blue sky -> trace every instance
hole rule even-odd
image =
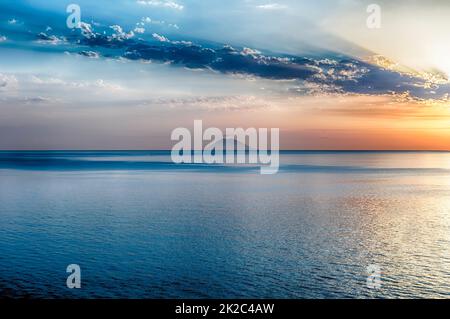
[[[66,25],[68,1],[1,1],[0,21],[0,133],[4,136],[0,141],[1,148],[167,148],[171,129],[201,117],[218,126],[285,126],[288,132],[296,128],[281,117],[280,110],[300,116],[296,107],[311,97],[326,98],[370,97],[375,100],[389,98],[389,103],[447,101],[450,90],[446,66],[421,56],[412,61],[402,50],[392,50],[396,41],[388,37],[397,29],[387,20],[384,30],[372,31],[365,26],[367,1],[266,1],[254,0],[208,1],[130,0],[110,1],[73,1],[81,7],[82,28],[69,29]],[[401,21],[404,6],[415,12],[425,9],[416,2],[399,1],[395,6],[387,1],[379,1],[387,17],[394,15]],[[429,8],[443,7],[449,9],[443,1],[431,1]],[[295,147],[295,134],[291,132],[285,145]],[[418,42],[402,37],[405,50]],[[348,106],[338,112],[352,113],[354,101]],[[278,111],[279,121],[270,122],[271,114]],[[308,106],[302,111],[320,108]],[[368,110],[374,102],[366,101]],[[327,129],[327,125],[318,123],[320,128]],[[336,109],[324,115],[336,114]],[[446,46],[440,54],[445,55]]]

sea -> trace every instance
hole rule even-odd
[[[1,151],[0,156],[0,297],[19,298],[280,298],[450,298],[450,152],[431,152],[281,151],[279,173],[263,176],[255,165],[173,164],[169,151]],[[74,264],[80,267],[81,288],[69,289],[67,267]]]

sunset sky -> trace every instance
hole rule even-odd
[[[450,1],[387,1],[327,0],[305,1],[234,0],[224,1],[176,0],[60,1],[24,0],[12,1],[0,0],[0,149],[171,149],[170,132],[177,127],[192,127],[194,119],[202,119],[205,127],[279,127],[281,149],[391,149],[450,150],[450,19]],[[66,26],[66,7],[73,2],[81,7],[82,28],[70,29]],[[366,26],[367,6],[375,2],[381,7],[381,29],[371,29]]]

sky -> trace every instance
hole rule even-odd
[[[450,140],[450,35],[450,2],[442,0],[421,1],[353,0],[280,1],[260,0],[150,0],[84,1],[0,0],[0,149],[170,149],[174,143],[170,140],[171,131],[178,127],[193,128],[193,120],[202,119],[205,127],[279,128],[281,149],[354,150],[449,150]],[[367,7],[375,2],[381,10],[379,28],[369,28],[366,22],[373,12],[367,12]],[[67,6],[71,4],[79,5],[81,21],[77,28],[69,28]]]

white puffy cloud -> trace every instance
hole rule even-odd
[[[117,33],[111,35],[111,39],[113,39],[121,41],[128,39],[133,38],[135,34],[134,33],[133,31],[127,32],[129,33],[124,32],[121,26],[117,25],[113,25],[109,27],[112,29]]]
[[[153,33],[152,35],[154,39],[158,40],[156,41],[165,42],[169,42],[171,41],[167,38],[163,36],[156,33]]]
[[[242,55],[253,55],[251,56],[260,55],[261,53],[261,52],[257,50],[245,47],[244,47],[242,51],[241,52]]]
[[[80,22],[80,25],[81,33],[84,37],[88,39],[95,38],[96,36],[92,29],[92,28],[91,24],[83,22]]]
[[[140,27],[136,27],[133,31],[136,33],[141,34],[143,34],[145,32],[145,28]]]

